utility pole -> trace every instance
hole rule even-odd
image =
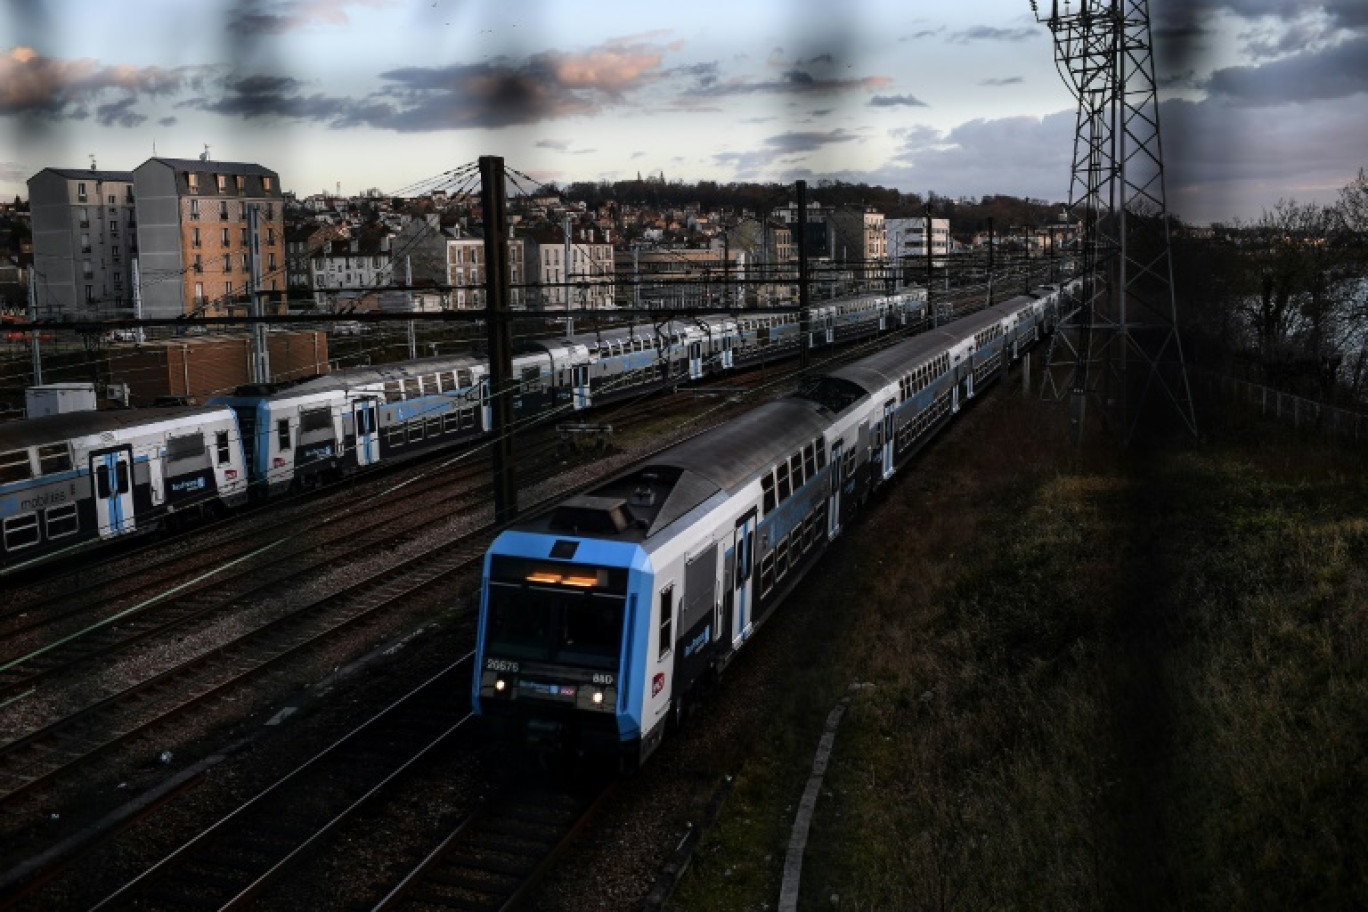
[[[809,368],[809,349],[808,338],[810,331],[809,292],[806,236],[807,220],[806,182],[798,179],[796,186],[798,257],[799,300],[800,314],[799,338],[800,352],[800,377],[805,376]]]
[[[494,519],[501,526],[517,516],[517,496],[513,434],[513,397],[516,392],[516,383],[512,375],[512,343],[506,227],[507,200],[503,157],[483,156],[479,160],[484,231],[486,318],[490,359],[490,373],[487,381],[493,419]]]
[[[261,318],[264,314],[260,299],[263,292],[261,288],[260,222],[260,204],[249,204],[248,209],[249,247],[249,259],[251,288],[249,297],[251,314],[253,318],[253,383],[265,384],[270,382],[269,354],[266,335],[267,325]]]
[[[37,271],[30,267],[29,274],[27,301],[28,318],[31,328],[29,337],[31,352],[33,375],[33,382],[35,386],[42,385],[43,381],[41,349],[40,348],[40,333],[31,326],[37,321],[36,289],[37,279]]]

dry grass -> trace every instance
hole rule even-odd
[[[1368,905],[1368,821],[1361,796],[1368,789],[1368,494],[1361,455],[1244,431],[1191,452],[1118,454],[1108,443],[1074,452],[1062,448],[1063,432],[999,390],[934,447],[828,557],[827,572],[785,610],[810,646],[784,672],[795,682],[755,740],[723,822],[707,841],[675,904],[680,909],[773,909],[791,816],[827,711],[855,679],[875,684],[855,697],[842,725],[805,863],[801,909],[1363,908]]]

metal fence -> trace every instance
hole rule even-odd
[[[1205,381],[1209,392],[1219,395],[1224,401],[1241,405],[1269,419],[1307,430],[1355,440],[1368,440],[1368,415],[1328,405],[1261,385],[1203,370],[1200,375]]]

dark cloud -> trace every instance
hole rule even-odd
[[[558,140],[544,139],[536,142],[533,147],[548,149],[563,152],[568,150],[570,146],[570,142],[565,140]]]
[[[998,78],[991,78],[980,81],[977,85],[989,87],[998,87],[1025,83],[1023,77],[1000,77]]]
[[[877,95],[870,98],[869,105],[877,107],[894,107],[898,106],[917,107],[928,107],[927,103],[911,95],[895,95],[891,96]]]
[[[765,145],[778,154],[789,154],[815,151],[831,144],[847,142],[857,139],[857,135],[840,128],[832,131],[824,132],[800,131],[790,132],[766,138]]]
[[[693,90],[686,90],[686,97],[699,98],[712,98],[764,94],[824,94],[860,90],[873,90],[888,84],[891,80],[882,76],[844,79],[817,77],[804,70],[793,69],[786,71],[779,80],[756,81],[743,79],[719,81],[707,86],[700,86]]]
[[[1019,42],[1039,37],[1039,30],[1035,28],[1022,28],[1008,29],[989,26],[978,26],[972,28],[952,33],[948,36],[950,41],[958,43],[967,43],[979,41],[1000,41]]]
[[[1368,91],[1368,36],[1349,40],[1317,52],[1309,52],[1258,65],[1227,68],[1213,73],[1204,87],[1215,97],[1241,105],[1265,106],[1324,99],[1340,99]]]
[[[146,121],[146,117],[131,109],[137,102],[136,98],[129,97],[117,102],[100,105],[96,108],[96,121],[103,126],[135,127]]]
[[[0,116],[29,116],[51,119],[84,119],[89,117],[92,105],[107,112],[108,123],[132,126],[144,119],[132,111],[132,104],[143,96],[158,97],[201,86],[212,70],[207,67],[164,68],[108,65],[87,58],[69,59],[48,57],[26,47],[14,47],[0,59]]]
[[[230,32],[242,37],[264,37],[322,25],[340,26],[349,23],[348,8],[359,6],[380,7],[385,5],[384,0],[240,0],[232,5],[225,26]]]

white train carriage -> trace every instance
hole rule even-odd
[[[739,419],[671,448],[633,469],[501,534],[487,553],[473,688],[474,707],[504,737],[546,749],[616,754],[627,764],[639,763],[658,745],[670,717],[682,712],[700,680],[719,671],[800,580],[870,492],[916,452],[951,415],[959,392],[973,390],[975,348],[985,325],[1000,327],[1004,314],[989,320],[959,323],[909,340],[807,383],[796,395],[760,406]],[[1001,334],[989,332],[981,353],[1001,348]]]
[[[246,497],[248,479],[236,417],[229,408],[206,406],[76,412],[0,424],[0,565],[9,570],[88,542],[119,537],[153,529],[186,516],[212,512],[239,505]]]
[[[417,453],[431,447],[483,434],[489,425],[487,367],[479,358],[462,355],[377,366],[349,368],[281,389],[256,386],[241,387],[232,395],[212,398],[209,402],[232,407],[240,422],[249,477],[253,492],[262,497]],[[537,385],[541,384],[541,369],[537,367]]]

